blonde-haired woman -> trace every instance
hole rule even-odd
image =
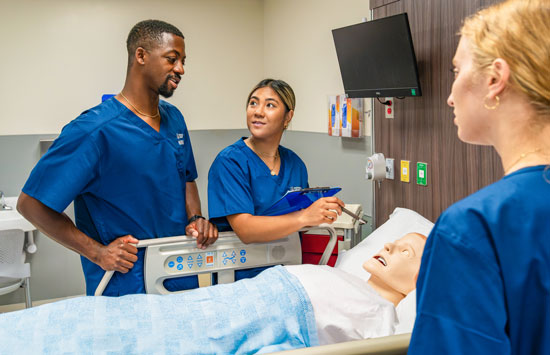
[[[294,152],[280,145],[283,133],[292,119],[295,106],[295,96],[291,87],[283,80],[264,79],[251,90],[247,100],[247,126],[252,136],[242,138],[219,153],[210,168],[208,185],[209,217],[222,231],[228,227],[232,228],[244,243],[275,240],[293,233],[307,226],[313,226],[334,221],[344,205],[342,201],[335,197],[322,198],[306,209],[280,216],[264,216],[264,212],[277,201],[291,188],[308,188],[308,178],[306,166]]]
[[[501,157],[505,175],[502,179],[453,205],[441,215],[427,241],[417,285],[417,316],[408,354],[550,354],[550,143],[550,0],[510,0],[480,11],[465,20],[461,33],[461,38],[453,61],[455,78],[447,104],[453,107],[459,138],[466,143],[493,146]]]

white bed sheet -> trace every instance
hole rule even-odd
[[[321,345],[393,335],[397,322],[396,310],[393,304],[382,297],[369,285],[361,279],[342,270],[325,265],[288,265],[284,267],[298,279],[306,291],[313,308],[319,341]]]

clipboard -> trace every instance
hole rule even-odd
[[[265,211],[262,215],[267,216],[272,216],[283,215],[309,207],[314,202],[323,197],[331,197],[338,193],[342,189],[339,187],[316,187],[312,188],[309,188],[290,190],[280,199]]]

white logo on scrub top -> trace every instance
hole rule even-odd
[[[176,135],[178,140],[178,144],[180,145],[184,145],[184,140],[182,138],[184,137],[183,133],[177,133]]]

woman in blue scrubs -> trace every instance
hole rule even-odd
[[[461,33],[461,37],[453,62],[455,77],[448,103],[453,109],[459,138],[466,143],[493,146],[501,157],[505,175],[501,180],[454,204],[440,216],[427,242],[417,283],[417,316],[408,354],[550,354],[550,86],[550,0],[510,0],[483,10],[465,20]]]
[[[264,212],[277,201],[292,187],[308,188],[307,169],[302,160],[292,151],[280,145],[281,138],[293,117],[295,105],[295,97],[292,88],[282,80],[265,79],[256,85],[250,93],[247,100],[247,124],[251,137],[244,137],[220,152],[210,168],[208,183],[209,218],[222,230],[232,228],[244,243],[276,240],[289,235],[307,226],[314,226],[324,223],[332,223],[340,213],[344,203],[336,197],[321,198],[306,209],[280,216],[263,216]]]

